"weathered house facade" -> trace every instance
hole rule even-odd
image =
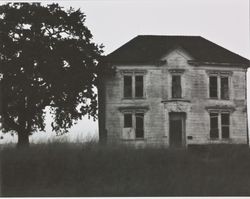
[[[115,67],[115,74],[103,77],[102,83],[99,87],[99,128],[101,141],[129,144],[143,146],[186,146],[190,144],[209,144],[224,143],[247,144],[248,140],[247,113],[246,88],[246,72],[250,61],[201,37],[195,36],[145,36],[136,37],[104,58],[103,67]]]

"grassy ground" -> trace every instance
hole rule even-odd
[[[28,149],[18,150],[12,147],[8,147],[1,150],[2,190],[2,196],[237,196],[250,196],[250,152],[248,148],[240,146],[222,146],[203,148],[192,148],[188,150],[160,149],[134,149],[115,147],[101,147],[96,144],[90,144],[84,145],[60,143],[45,144],[35,145]]]

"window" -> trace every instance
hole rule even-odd
[[[140,112],[135,112],[133,113],[124,113],[124,125],[123,134],[123,138],[127,139],[144,138],[144,113]],[[125,128],[131,128],[133,129],[132,131],[130,130]],[[132,132],[133,132],[133,134],[132,136],[131,133]],[[126,134],[130,134],[131,135],[128,135]]]
[[[230,114],[228,113],[210,113],[210,138],[215,139],[221,138],[226,139],[230,138],[229,137],[230,123]],[[220,120],[220,124],[219,126],[219,122]]]
[[[124,114],[124,128],[132,128],[132,114],[131,113],[128,113]]]
[[[216,98],[218,97],[217,93],[218,95],[217,86],[217,76],[210,76],[209,79],[209,83],[210,87],[209,88],[209,92],[210,98]]]
[[[181,76],[179,75],[173,75],[172,78],[172,98],[181,98],[181,94],[182,90],[181,89]]]
[[[128,75],[124,76],[124,97],[127,98],[131,98],[132,96],[132,76],[126,76]]]
[[[209,97],[212,98],[219,98],[220,96],[220,99],[229,99],[229,77],[225,76],[220,76],[216,75],[218,76],[210,76],[209,79]]]
[[[143,76],[135,76],[135,97],[143,97]]]
[[[132,72],[132,73],[128,75],[124,75],[124,83],[123,94],[124,98],[143,98],[144,96],[144,76],[142,75],[137,75],[137,74]]]
[[[135,137],[138,138],[143,138],[144,136],[144,114],[142,113],[137,113],[135,114],[136,122]]]
[[[229,99],[229,88],[228,81],[228,77],[221,77],[221,99]]]
[[[218,113],[210,113],[210,138],[217,138],[219,137],[218,124]]]
[[[221,126],[222,138],[229,138],[229,124],[230,126],[229,117],[229,113],[222,113],[221,116]]]

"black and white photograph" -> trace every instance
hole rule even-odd
[[[0,1],[0,197],[189,197],[206,196],[231,197],[250,196],[250,120],[249,116],[250,90],[250,0],[92,0]]]

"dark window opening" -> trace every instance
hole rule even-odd
[[[210,138],[215,138],[213,139],[218,138],[219,138],[219,134],[218,123],[218,113],[210,113]]]
[[[124,128],[132,128],[132,114],[127,113],[125,114],[124,115]]]
[[[143,97],[143,76],[135,76],[135,97]]]
[[[179,75],[175,75],[173,76],[172,77],[172,98],[181,98],[181,91],[182,93],[181,86],[181,76]]]
[[[222,126],[222,138],[227,139],[229,138],[229,126]]]
[[[229,125],[230,127],[229,113],[222,113],[221,116],[221,126],[222,138],[229,138]]]
[[[136,134],[135,137],[138,138],[143,138],[144,136],[144,114],[142,113],[136,113],[135,116],[136,120],[136,124],[135,133]]]
[[[131,98],[132,96],[132,76],[124,76],[124,97],[127,98]]]
[[[228,77],[221,77],[221,99],[229,99],[229,88],[228,81]]]
[[[210,98],[216,98],[218,97],[217,92],[217,76],[210,76],[209,79],[209,92]]]

